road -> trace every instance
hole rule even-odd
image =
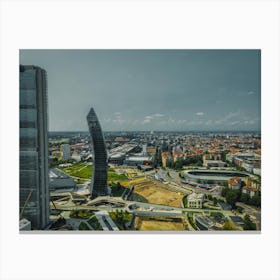
[[[88,203],[88,205],[60,205],[55,203],[55,208],[52,204],[51,207],[52,209],[65,210],[63,211],[69,210],[67,211],[74,210],[99,210],[114,211],[118,210],[127,211],[130,213],[137,215],[152,216],[178,216],[182,215],[187,212],[191,212],[202,213],[206,212],[210,213],[213,212],[217,212],[217,210],[199,209],[190,208],[174,207],[168,206],[149,203],[140,202],[132,201],[125,201],[121,198],[105,197],[99,197],[94,200]],[[95,206],[90,204],[101,202],[102,201],[106,201],[112,203],[114,202],[123,204],[123,207],[114,207],[110,205]],[[220,210],[219,212],[223,213],[227,217],[233,215],[232,211],[226,210]]]
[[[218,212],[222,213],[226,217],[233,216],[234,214],[231,210],[199,209],[176,207],[133,201],[128,201],[124,200],[120,197],[114,197],[106,196],[98,197],[93,200],[88,201],[86,204],[80,205],[73,205],[72,201],[83,197],[81,196],[76,196],[69,192],[65,193],[56,194],[54,195],[61,196],[65,195],[69,197],[69,202],[64,202],[54,201],[55,207],[51,204],[51,209],[65,210],[63,211],[78,210],[93,210],[98,211],[102,210],[109,211],[114,211],[118,210],[127,211],[132,214],[139,216],[145,216],[154,217],[158,216],[171,217],[176,217],[184,215],[189,212],[194,213],[206,213]],[[183,189],[181,185],[179,174],[175,171],[169,171],[170,176],[162,174],[164,180],[168,180],[167,182],[173,185],[169,188],[176,188],[176,192]],[[237,206],[240,206],[244,208],[245,212],[254,217],[255,217],[254,221],[257,225],[257,229],[260,230],[261,224],[260,226],[261,221],[260,212],[242,203],[237,203]],[[150,173],[147,177],[151,177],[151,179],[156,180]],[[186,190],[186,186],[183,187],[186,192],[194,191],[192,190]],[[172,184],[177,184],[175,186]]]
[[[239,202],[238,203],[237,201],[236,206],[240,206],[240,207],[244,208],[244,212],[249,215],[253,216],[255,219],[255,221],[257,226],[257,230],[261,230],[261,211],[259,211],[243,203]]]

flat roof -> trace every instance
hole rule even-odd
[[[151,157],[141,156],[131,156],[133,157],[129,157],[125,160],[138,161],[151,161],[152,159]]]
[[[52,168],[54,169],[50,169],[49,172],[49,178],[54,179],[58,179],[63,178],[63,179],[71,177],[59,169],[57,168]]]

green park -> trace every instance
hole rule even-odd
[[[62,171],[74,178],[77,183],[83,183],[91,178],[92,176],[93,165],[91,163],[85,162],[82,162],[78,163],[73,163],[72,165],[65,167],[59,167]],[[119,181],[124,181],[128,180],[128,177],[124,174],[117,174],[113,168],[108,168],[108,183],[115,183]]]

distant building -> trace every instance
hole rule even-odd
[[[148,154],[155,154],[157,151],[156,147],[147,147],[146,150]]]
[[[125,159],[125,153],[116,153],[109,155],[108,160],[109,163],[117,165],[122,165]]]
[[[261,186],[260,181],[250,177],[246,177],[245,179],[245,183],[246,185],[242,188],[242,192],[250,195],[250,197],[252,197],[257,194],[259,194],[261,190]]]
[[[233,177],[228,180],[228,184],[229,188],[234,189],[232,190],[236,190],[240,189],[242,183],[241,178],[237,177]]]
[[[152,162],[152,157],[146,156],[130,156],[125,159],[124,164],[131,166],[146,165],[152,165],[153,161]]]
[[[226,156],[227,160],[235,164],[236,166],[244,168],[247,172],[253,173],[255,168],[260,169],[261,163],[261,158],[260,154],[251,152],[240,152],[233,154],[229,154]]]
[[[74,152],[71,157],[71,159],[75,160],[76,162],[80,162],[82,159],[82,157],[79,153],[75,152]]]
[[[114,140],[114,142],[125,143],[129,141],[130,140],[122,137],[116,137]]]
[[[47,101],[47,84],[46,71],[40,67],[34,66],[28,66],[20,65],[20,104],[20,117],[19,121],[20,133],[20,180],[19,184],[20,192],[20,201],[19,205],[20,219],[25,218],[31,222],[32,229],[40,230],[45,228],[49,221],[49,196],[48,147],[48,124]]]
[[[225,167],[226,165],[226,163],[220,160],[204,160],[203,165],[203,166],[208,167]]]
[[[162,152],[161,156],[162,158],[162,166],[165,167],[167,166],[167,162],[169,161],[173,161],[173,158],[170,152]]]
[[[253,168],[253,174],[261,176],[261,168]]]
[[[259,180],[257,179],[252,178],[250,177],[246,177],[245,180],[246,187],[250,187],[254,188],[258,190],[260,190],[261,184]]]
[[[204,194],[200,193],[201,194],[194,193],[190,193],[192,194],[188,195],[187,200],[187,207],[190,208],[202,208],[204,198]]]
[[[124,162],[126,156],[128,156],[133,153],[142,151],[141,150],[141,148],[136,144],[128,143],[126,143],[120,146],[116,147],[115,147],[109,151],[108,160],[108,162],[114,164],[118,165],[122,165]]]
[[[62,144],[61,147],[61,152],[62,160],[65,161],[69,160],[71,157],[70,149],[70,145],[68,144]]]
[[[242,162],[241,167],[242,167],[248,172],[252,173],[254,168],[254,165],[252,163],[248,162]]]
[[[174,163],[178,161],[179,160],[183,160],[185,156],[184,153],[180,152],[173,152],[172,154]]]
[[[142,152],[143,156],[146,156],[147,154],[147,145],[143,145],[142,148]]]
[[[206,153],[208,154],[203,154],[202,158],[203,164],[203,166],[207,166],[207,162],[216,161],[218,162],[221,161],[222,158],[220,153]]]
[[[251,198],[255,195],[257,195],[259,192],[259,190],[253,187],[249,186],[244,186],[242,189],[242,193],[248,194]]]

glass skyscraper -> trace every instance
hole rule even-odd
[[[93,171],[91,183],[91,197],[93,198],[99,196],[103,196],[108,194],[107,183],[107,153],[104,139],[101,127],[99,121],[93,108],[91,108],[87,116],[87,120],[93,146],[93,155],[94,153],[93,162],[94,166]]]
[[[48,162],[48,125],[47,102],[47,82],[46,71],[36,66],[26,66],[20,65],[20,72],[20,141],[20,206],[19,213],[20,219],[24,218],[30,221],[32,229],[43,229],[49,223],[49,195]]]

